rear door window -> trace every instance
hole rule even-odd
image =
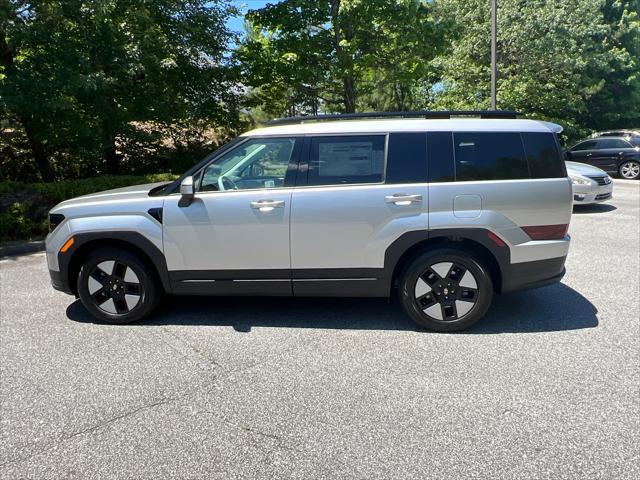
[[[330,185],[372,183],[379,183],[383,181],[385,166],[385,135],[347,136],[337,136],[315,137],[311,139],[311,147],[308,171],[308,185]]]
[[[522,137],[532,178],[558,178],[566,176],[566,170],[564,164],[555,135],[551,133],[523,132]]]
[[[530,178],[528,166],[520,134],[515,132],[463,132],[454,134],[454,150],[456,181],[506,180],[513,179],[526,179]]]

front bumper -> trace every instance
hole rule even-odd
[[[64,281],[61,272],[49,269],[49,273],[51,281],[53,288],[59,291],[72,295],[74,294],[70,287],[69,283]]]
[[[611,184],[599,186],[601,185],[590,186],[574,185],[573,192],[573,201],[574,205],[592,204],[609,200],[612,198],[613,188],[613,183],[609,183]]]

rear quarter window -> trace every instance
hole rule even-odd
[[[515,179],[529,179],[530,175],[520,133],[512,132],[463,132],[454,134],[454,152],[456,181],[506,180]]]
[[[563,160],[556,137],[553,133],[524,132],[522,137],[531,175],[531,178],[558,178],[566,176],[566,171]]]
[[[604,138],[598,139],[597,148],[600,149],[611,149],[628,148],[632,147],[628,142],[622,139],[610,138]]]

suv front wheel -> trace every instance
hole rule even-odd
[[[100,248],[90,253],[84,260],[78,277],[77,290],[82,303],[89,312],[96,318],[110,323],[121,324],[133,322],[149,314],[156,306],[160,299],[160,287],[154,271],[143,261],[134,254],[126,250],[115,248]]]
[[[443,248],[424,253],[416,257],[405,271],[400,281],[399,297],[404,309],[416,323],[431,330],[443,332],[459,331],[468,328],[482,318],[491,304],[493,288],[490,274],[480,261],[468,253],[454,249]]]

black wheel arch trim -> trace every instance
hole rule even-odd
[[[166,260],[163,253],[148,239],[141,234],[136,232],[126,231],[108,231],[104,232],[90,232],[80,233],[72,235],[74,239],[72,246],[64,253],[58,252],[59,275],[56,283],[61,287],[59,289],[68,293],[77,294],[75,285],[72,285],[71,270],[75,254],[90,242],[99,241],[104,245],[108,246],[109,241],[114,241],[120,244],[128,244],[142,251],[150,259],[158,274],[165,292],[171,293],[171,287]]]
[[[490,231],[483,228],[443,228],[445,229],[421,230],[408,232],[402,235],[389,246],[385,253],[384,270],[392,288],[391,283],[399,272],[398,267],[402,268],[403,258],[408,252],[422,244],[427,248],[438,245],[454,246],[458,243],[469,241],[475,242],[489,251],[493,258],[497,272],[491,272],[497,274],[496,290],[500,291],[502,275],[507,271],[511,263],[510,249],[506,245],[500,246],[490,239]]]
[[[57,289],[70,293],[76,293],[70,278],[72,262],[75,254],[89,242],[100,241],[107,245],[110,240],[133,246],[142,251],[150,260],[158,273],[165,292],[181,294],[207,292],[206,285],[195,282],[190,285],[185,280],[209,279],[224,280],[219,285],[232,284],[234,279],[250,280],[273,279],[291,280],[299,285],[307,285],[331,295],[354,296],[387,296],[391,294],[393,283],[403,263],[425,249],[440,246],[454,246],[470,241],[478,244],[491,254],[490,262],[497,270],[498,280],[493,287],[499,292],[511,291],[556,281],[560,278],[565,258],[511,265],[509,246],[498,246],[489,236],[490,231],[483,228],[455,228],[451,229],[420,230],[407,232],[399,237],[385,250],[384,268],[368,269],[358,268],[332,269],[272,270],[212,271],[168,271],[164,254],[149,240],[139,233],[128,231],[95,232],[75,234],[73,246],[66,252],[57,254],[60,271],[52,275],[52,282]]]

